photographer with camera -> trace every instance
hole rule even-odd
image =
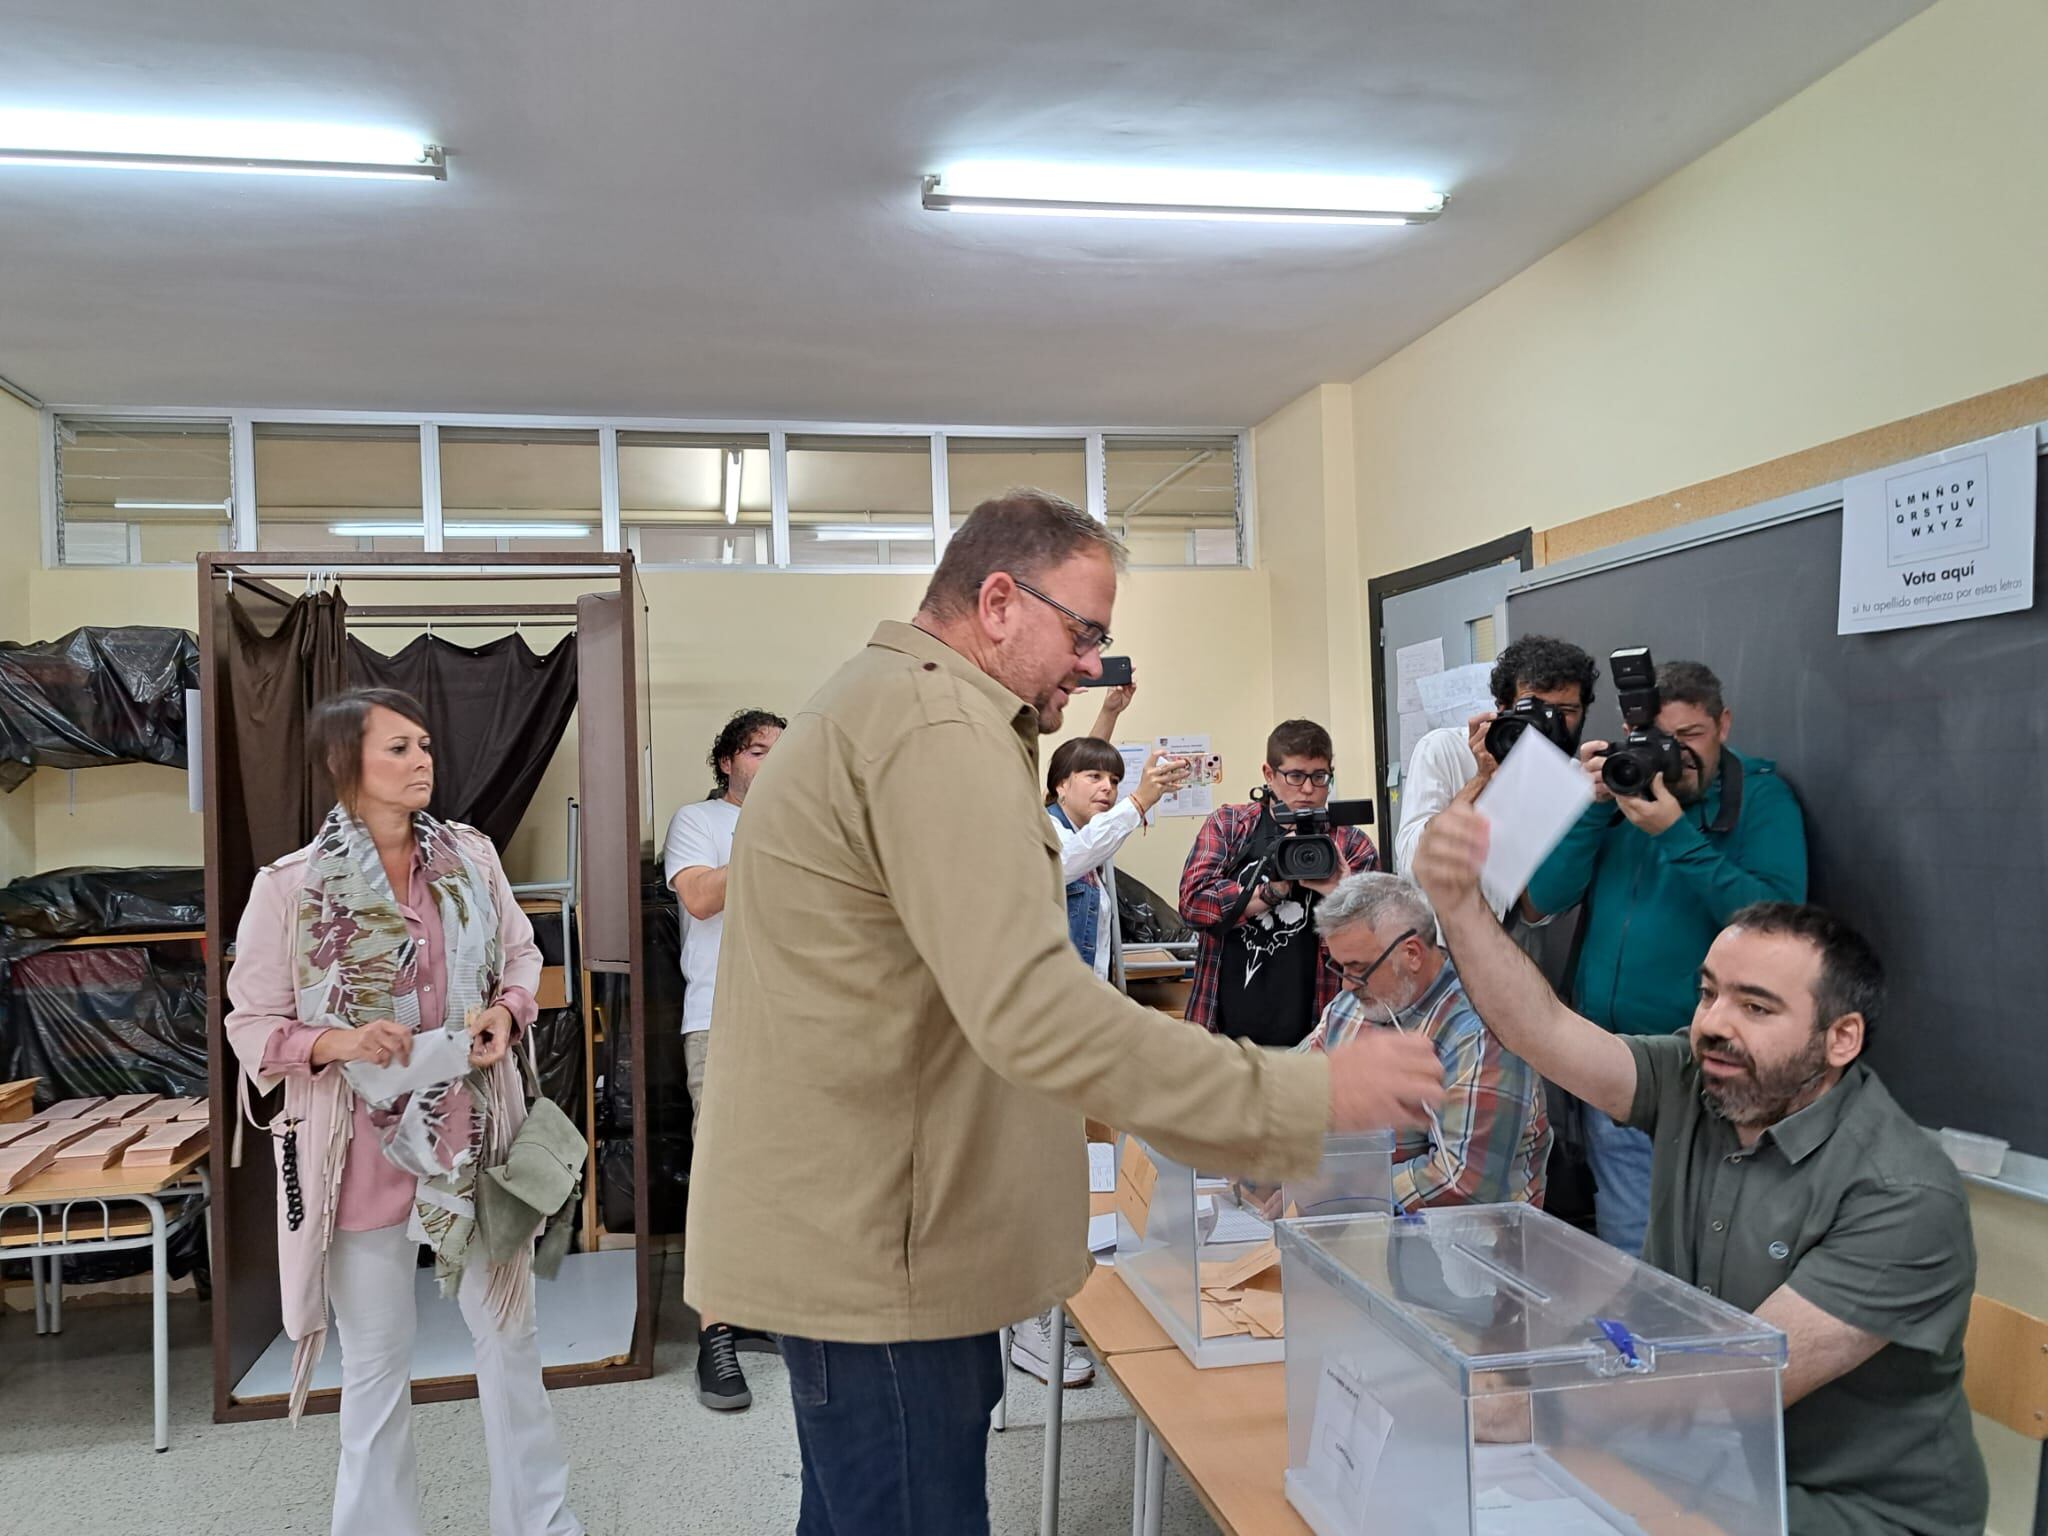
[[[1314,906],[1348,874],[1377,867],[1377,851],[1357,823],[1370,821],[1370,802],[1329,802],[1334,747],[1326,729],[1311,720],[1283,721],[1268,737],[1261,784],[1249,804],[1220,807],[1202,824],[1184,869],[1179,894],[1180,917],[1199,933],[1196,969],[1185,1017],[1217,1034],[1266,1046],[1291,1047],[1306,1037],[1340,989],[1341,978],[1313,926]]]
[[[1695,1011],[1698,969],[1715,937],[1735,913],[1754,902],[1804,900],[1808,867],[1803,818],[1794,794],[1769,760],[1740,756],[1726,745],[1732,720],[1716,675],[1697,661],[1654,664],[1646,648],[1617,650],[1609,661],[1628,735],[1623,742],[1588,741],[1577,754],[1593,782],[1595,801],[1532,878],[1523,900],[1524,914],[1536,919],[1583,903],[1571,994],[1575,1010],[1616,1035],[1664,1035],[1686,1028]],[[1649,1209],[1650,1139],[1585,1106],[1586,1149],[1596,1184],[1596,1229],[1604,1241],[1639,1254]]]
[[[1593,658],[1578,646],[1556,638],[1531,635],[1512,641],[1496,658],[1488,681],[1497,710],[1473,716],[1464,727],[1445,727],[1427,733],[1417,743],[1401,783],[1401,815],[1394,842],[1395,863],[1401,872],[1412,869],[1417,845],[1429,820],[1453,802],[1471,803],[1524,729],[1536,728],[1567,754],[1576,752],[1599,672]],[[1519,892],[1489,896],[1497,916],[1503,916]]]

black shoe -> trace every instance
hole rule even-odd
[[[715,1324],[700,1330],[697,1372],[699,1400],[706,1406],[717,1411],[736,1411],[751,1407],[752,1397],[737,1358],[735,1330],[727,1324]]]
[[[734,1326],[732,1330],[735,1348],[738,1352],[774,1355],[779,1355],[779,1348],[776,1336],[770,1332]]]

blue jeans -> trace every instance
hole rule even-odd
[[[779,1346],[788,1369],[803,1471],[802,1504],[796,1536],[987,1536],[986,1451],[990,1417],[1001,1393],[1003,1367],[996,1334],[957,1339],[882,1345],[832,1343],[781,1336]]]
[[[1631,1255],[1641,1256],[1649,1213],[1652,1153],[1650,1136],[1617,1123],[1592,1105],[1583,1106],[1588,1159],[1596,1183],[1595,1224],[1599,1238]]]

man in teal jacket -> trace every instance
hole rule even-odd
[[[1654,724],[1679,742],[1686,768],[1676,785],[1654,779],[1654,798],[1616,797],[1601,780],[1609,742],[1587,741],[1578,754],[1593,780],[1595,800],[1529,883],[1523,906],[1535,918],[1583,903],[1581,944],[1572,982],[1576,1010],[1618,1034],[1662,1035],[1690,1027],[1697,997],[1699,968],[1713,940],[1736,911],[1755,901],[1804,901],[1808,866],[1803,819],[1796,797],[1768,760],[1742,757],[1726,746],[1732,717],[1715,674],[1697,662],[1668,662],[1657,669],[1660,709]],[[1640,1253],[1649,1210],[1650,1138],[1584,1106],[1585,1142],[1596,1186],[1595,1226],[1602,1239],[1632,1254]]]

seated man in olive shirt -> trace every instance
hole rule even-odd
[[[1653,1137],[1647,1261],[1783,1330],[1789,1350],[1782,1381],[1788,1524],[1793,1536],[1973,1536],[1984,1528],[1988,1485],[1962,1386],[1962,1347],[1974,1285],[1974,1253],[1965,1195],[1955,1170],[1860,1059],[1883,996],[1882,967],[1861,936],[1816,907],[1763,902],[1736,913],[1701,965],[1699,1000],[1688,1035],[1615,1036],[1566,1009],[1499,925],[1477,886],[1489,828],[1473,808],[1453,805],[1434,819],[1419,848],[1415,875],[1432,899],[1470,1000],[1500,1043],[1567,1091]]]

